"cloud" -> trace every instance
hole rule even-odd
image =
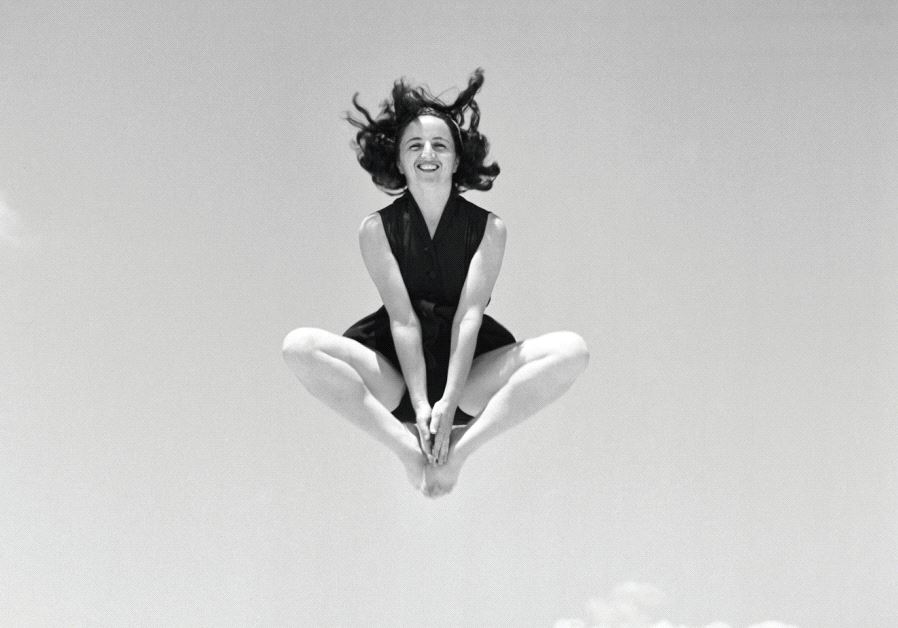
[[[665,619],[654,619],[651,609],[665,602],[667,597],[661,590],[651,584],[632,582],[616,585],[607,598],[591,598],[586,605],[588,619],[568,618],[557,620],[552,628],[734,628],[729,624],[715,621],[701,626],[690,626],[669,621]],[[751,625],[746,628],[799,628],[796,626],[776,621],[767,621]]]

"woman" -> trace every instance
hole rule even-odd
[[[373,436],[397,455],[414,486],[432,498],[452,491],[465,460],[485,443],[530,416],[565,392],[588,363],[588,353],[583,338],[571,332],[555,332],[520,342],[484,312],[501,267],[506,236],[503,221],[459,196],[465,189],[489,190],[499,171],[497,163],[487,164],[488,142],[478,130],[480,114],[474,98],[484,80],[479,68],[453,103],[444,103],[424,89],[399,81],[375,118],[353,98],[353,104],[364,119],[347,118],[358,130],[356,141],[359,162],[383,191],[401,195],[393,204],[364,218],[359,233],[362,257],[385,306],[352,326],[342,337],[320,329],[300,328],[288,333],[283,346],[285,360],[309,392]]]

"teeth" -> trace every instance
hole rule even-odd
[[[418,166],[418,168],[425,171],[434,171],[439,167],[435,164],[422,164]]]

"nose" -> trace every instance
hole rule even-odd
[[[431,143],[426,141],[422,150],[422,156],[434,156],[435,152]]]

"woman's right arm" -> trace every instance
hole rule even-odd
[[[393,255],[386,237],[380,215],[375,212],[364,219],[359,230],[359,240],[363,260],[389,315],[391,331],[402,372],[419,425],[428,425],[431,409],[427,396],[426,371],[422,345],[421,325],[413,309],[397,263]]]

